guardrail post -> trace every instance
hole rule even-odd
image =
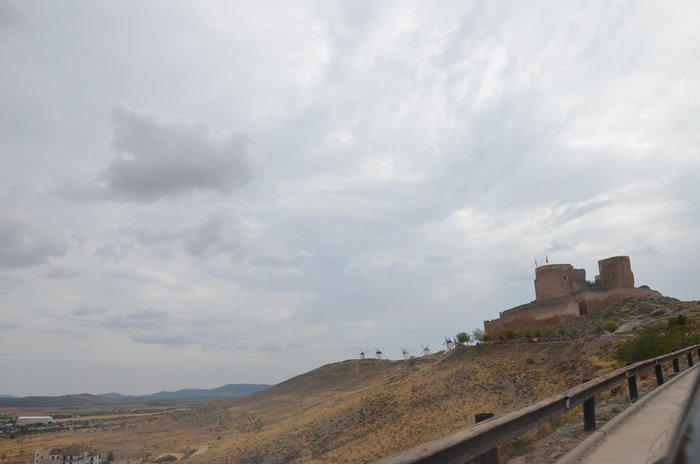
[[[687,355],[688,367],[692,367],[694,364],[692,353],[693,352],[688,352]]]
[[[499,464],[498,449],[494,448],[479,456],[479,464]],[[475,422],[478,423],[486,420],[493,417],[495,415],[492,413],[476,413],[475,416]]]
[[[596,429],[595,405],[595,401],[594,396],[583,403],[584,419],[584,431],[592,431]]]
[[[634,374],[627,378],[628,381],[629,393],[630,400],[635,401],[638,399],[638,391],[637,386],[636,375]]]
[[[657,364],[655,367],[655,371],[657,383],[657,387],[663,384],[664,383],[664,379],[663,372],[661,365]]]
[[[596,429],[595,404],[595,398],[594,396],[584,401],[583,405],[584,423],[584,431],[592,431]],[[587,382],[591,379],[583,379],[582,384]]]
[[[679,373],[680,371],[679,361],[678,358],[673,358],[673,367],[674,373]]]

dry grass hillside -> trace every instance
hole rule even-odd
[[[367,462],[439,437],[474,423],[474,414],[480,412],[503,414],[579,384],[582,378],[593,378],[620,365],[612,356],[614,349],[644,326],[680,314],[698,318],[700,302],[683,303],[669,298],[624,301],[599,315],[583,318],[574,326],[552,331],[548,339],[533,343],[518,340],[457,348],[451,352],[434,354],[413,361],[350,360],[324,366],[296,377],[243,400],[213,402],[197,405],[192,412],[173,413],[103,423],[100,427],[76,432],[61,432],[0,441],[0,459],[22,456],[40,446],[81,443],[135,462],[153,462],[177,459],[189,463],[354,463]],[[616,334],[600,333],[600,324],[613,319],[620,325]]]

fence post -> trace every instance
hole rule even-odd
[[[494,448],[479,456],[479,464],[499,464],[498,448]],[[493,417],[495,415],[492,413],[476,413],[475,416],[475,422],[478,423],[486,420]]]
[[[633,374],[627,377],[628,382],[629,394],[630,400],[635,401],[638,399],[638,391],[637,387],[636,374]]]
[[[693,352],[688,352],[687,355],[688,367],[692,367],[694,364],[692,353]]]
[[[674,373],[678,373],[680,372],[680,368],[678,358],[674,358],[673,361],[673,367]]]
[[[657,383],[657,387],[663,384],[664,383],[664,379],[663,372],[661,365],[657,364],[655,367],[655,371]]]

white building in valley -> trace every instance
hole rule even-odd
[[[23,425],[48,424],[53,421],[53,416],[19,416],[16,420],[16,425]]]

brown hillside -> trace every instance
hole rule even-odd
[[[80,443],[135,461],[150,462],[169,454],[188,463],[270,463],[356,463],[367,462],[442,436],[472,424],[475,412],[503,414],[579,384],[583,378],[592,378],[621,365],[611,357],[614,349],[643,327],[656,322],[664,323],[669,316],[681,314],[697,319],[700,312],[700,302],[681,302],[668,298],[647,298],[621,302],[595,316],[582,317],[575,326],[556,328],[536,344],[518,339],[477,346],[461,347],[449,353],[440,353],[410,361],[350,360],[324,366],[293,378],[243,400],[223,401],[195,405],[193,411],[109,421],[93,429],[28,436],[13,440],[0,440],[0,459],[29,455],[35,448]],[[601,333],[600,325],[610,319],[620,324],[616,334]]]

